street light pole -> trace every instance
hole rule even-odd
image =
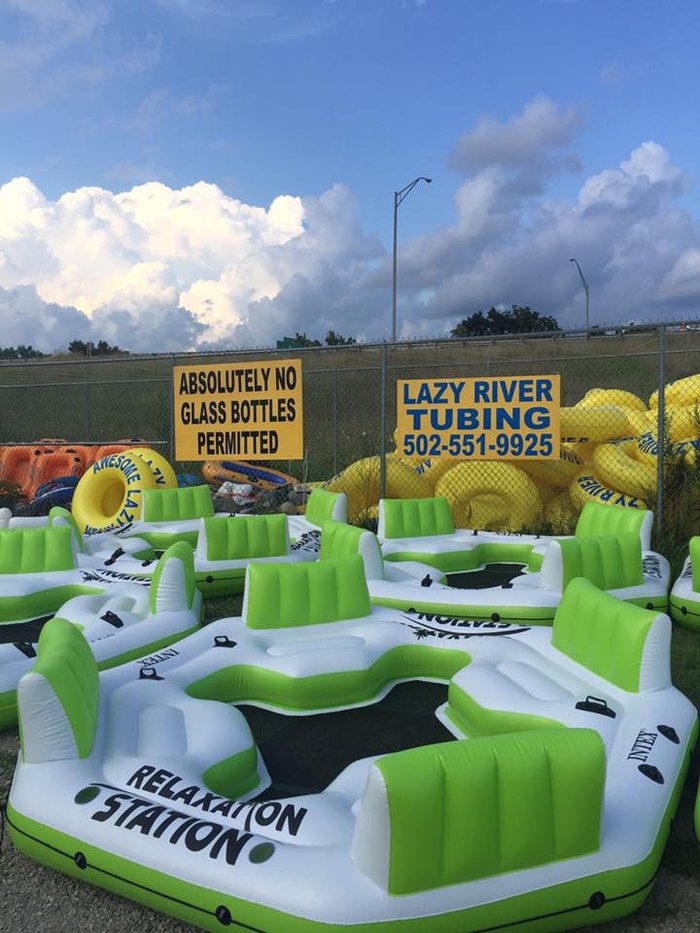
[[[420,181],[431,183],[432,179],[423,176],[419,176],[399,191],[394,191],[393,218],[393,258],[392,281],[392,316],[391,339],[392,343],[396,343],[396,309],[397,287],[397,231],[398,207],[413,189]]]
[[[577,259],[572,257],[569,261],[575,263],[578,270],[585,293],[585,327],[586,333],[588,333],[589,327],[589,287]]]

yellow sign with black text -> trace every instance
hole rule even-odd
[[[429,458],[444,456],[470,460],[560,459],[560,378],[558,374],[544,376],[397,380],[397,428],[396,443],[399,456]]]
[[[295,460],[303,458],[302,360],[275,360],[263,363],[249,362],[174,367],[175,458],[180,461],[215,460]]]

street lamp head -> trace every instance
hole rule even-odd
[[[431,178],[423,177],[423,180],[427,183],[431,183],[432,181],[432,179]]]

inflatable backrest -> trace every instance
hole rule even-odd
[[[574,578],[583,577],[602,590],[609,590],[640,585],[643,581],[642,556],[641,542],[637,534],[626,534],[564,539],[550,543],[544,558],[541,570],[541,582],[546,588],[563,592]]]
[[[451,534],[455,529],[451,511],[447,499],[443,497],[403,499],[382,499],[379,504],[378,538],[409,538]]]
[[[588,854],[599,849],[605,769],[604,745],[597,732],[586,729],[528,731],[413,748],[377,759],[372,765],[361,801],[352,843],[352,858],[361,870],[391,895],[405,895]]]
[[[199,485],[190,487],[166,489],[152,489],[144,491],[141,520],[145,522],[156,522],[179,521],[210,517],[214,516],[214,509],[210,491],[208,485]]]
[[[333,521],[326,521],[322,527],[320,560],[336,559],[358,554],[362,557],[366,579],[384,579],[383,560],[378,540],[372,532],[354,526]]]
[[[99,709],[99,681],[97,664],[84,637],[74,625],[57,617],[48,622],[42,630],[37,647],[37,658],[31,670],[21,678],[17,693],[22,748],[25,762],[34,762],[87,757],[93,746]]]
[[[170,546],[159,559],[152,578],[149,594],[149,605],[152,613],[192,608],[196,593],[195,582],[194,557],[191,545],[181,541]]]
[[[579,516],[574,536],[581,537],[602,534],[634,533],[640,538],[643,550],[650,550],[651,531],[653,522],[653,512],[646,510],[588,502],[584,506]]]
[[[251,563],[247,569],[242,617],[249,628],[262,629],[308,626],[364,617],[370,615],[371,609],[362,560],[359,555],[321,562],[292,564],[274,563]]]
[[[44,573],[74,569],[76,565],[72,532],[68,526],[4,529],[0,530],[0,574]]]
[[[73,537],[74,546],[79,553],[83,553],[85,549],[82,535],[75,520],[70,511],[60,506],[55,506],[50,509],[48,517],[48,523],[51,527],[55,526],[66,525],[71,529]]]
[[[287,517],[283,514],[235,517],[225,519],[217,518],[202,518],[203,529],[199,534],[195,556],[204,560],[236,560],[280,556],[286,555],[289,550],[289,537]]]
[[[671,686],[670,665],[671,624],[668,616],[617,599],[601,591],[587,580],[575,579],[568,586],[557,609],[553,623],[552,646],[579,664],[622,689],[632,692],[659,690]]]
[[[696,592],[700,592],[700,536],[693,536],[689,542],[689,554],[691,562],[692,574],[692,589]]]
[[[317,487],[311,493],[306,504],[304,515],[308,521],[320,527],[327,521],[332,520],[338,522],[347,522],[347,497],[345,493],[333,493]]]

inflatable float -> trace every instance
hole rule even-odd
[[[319,545],[316,537],[293,544],[290,539],[288,517],[283,514],[259,515],[216,516],[200,519],[194,556],[195,584],[202,594],[207,597],[237,594],[243,591],[246,569],[251,562],[291,562],[315,560],[318,556]],[[105,582],[119,580],[147,582],[157,569],[156,557],[142,558],[117,550],[107,560],[92,570],[95,579]],[[137,542],[142,539],[136,538],[128,540]]]
[[[289,475],[267,467],[260,466],[256,464],[231,461],[205,461],[202,468],[202,475],[206,482],[216,486],[228,481],[240,484],[249,484],[262,489],[274,489],[282,486],[299,484],[299,480]]]
[[[74,492],[71,508],[72,513],[82,533],[90,534],[114,529],[130,524],[141,517],[144,492],[150,489],[178,487],[175,474],[167,460],[155,451],[145,448],[132,448],[124,452],[110,455],[94,463],[82,476]]]
[[[22,496],[28,499],[35,497],[39,486],[65,476],[80,477],[88,466],[100,458],[123,451],[133,446],[133,442],[123,443],[119,442],[109,445],[81,445],[71,444],[64,439],[44,439],[28,444],[0,445],[0,474],[5,480],[15,484],[20,488]]]
[[[430,565],[445,572],[455,572],[475,569],[483,563],[475,560],[475,546],[489,545],[488,558],[494,561],[524,564],[531,570],[538,570],[549,542],[561,539],[553,536],[498,533],[478,530],[456,529],[448,503],[443,497],[421,500],[381,500],[377,533],[384,559],[391,561],[416,561]],[[639,538],[643,552],[651,552],[651,534],[653,515],[652,511],[617,507],[588,502],[577,519],[575,537],[604,535],[634,534]]]
[[[656,554],[643,555],[639,536],[634,533],[574,537],[549,542],[542,556],[526,555],[523,547],[476,543],[470,553],[471,571],[444,574],[423,563],[410,561],[384,562],[376,535],[355,527],[328,522],[324,527],[320,554],[321,560],[359,553],[363,559],[372,604],[428,615],[531,624],[550,624],[566,588],[572,579],[582,577],[620,600],[662,611],[666,609],[670,568],[665,558]],[[482,570],[494,561],[500,572],[484,583]],[[519,553],[521,560],[539,564],[539,569],[532,571],[524,564],[507,565]],[[441,500],[419,500],[423,504]]]
[[[0,624],[38,618],[56,612],[69,597],[94,591],[90,584],[107,582],[110,577],[101,578],[95,575],[110,561],[105,555],[86,555],[78,550],[74,531],[69,525],[57,524],[53,526],[0,530]]]
[[[292,543],[292,550],[302,549],[308,552],[319,552],[321,545],[321,539],[322,527],[329,521],[340,523],[347,523],[348,504],[346,495],[342,493],[334,493],[321,488],[314,488],[311,492],[307,501],[303,515],[289,516],[289,530]]]
[[[680,574],[674,583],[669,596],[670,615],[677,622],[689,628],[700,629],[700,536],[694,536],[689,543],[689,551]]]
[[[82,570],[92,570],[112,565],[119,557],[126,555],[139,560],[154,559],[157,555],[149,543],[141,538],[118,538],[114,532],[91,535],[82,535],[70,511],[60,506],[53,506],[47,515],[35,516],[13,516],[9,509],[0,510],[0,529],[17,530],[43,528],[67,525],[72,534],[72,547],[76,567]]]
[[[0,627],[0,730],[16,723],[16,688],[20,678],[32,665],[39,633],[52,612],[81,631],[99,668],[106,668],[158,651],[198,628],[202,609],[201,596],[195,591],[192,552],[186,544],[175,544],[160,558],[150,588],[133,583],[115,582],[105,586],[96,583],[89,573],[82,575],[81,582],[48,591],[31,592],[37,585],[37,575],[46,581],[52,574],[38,574],[25,564],[21,579],[24,595],[9,596],[7,577],[2,577],[2,623]],[[13,537],[36,557],[36,533],[28,537],[17,531]],[[6,557],[5,541],[0,538],[0,558]],[[51,530],[44,538],[56,537],[55,530]],[[49,615],[35,615],[40,608]],[[8,608],[7,599],[12,600],[13,609]],[[44,550],[47,555],[51,549],[50,543]],[[8,611],[17,615],[8,619]],[[41,606],[35,601],[41,597]]]
[[[175,651],[100,673],[80,631],[58,618],[47,624],[39,640],[38,658],[18,686],[21,748],[7,807],[8,832],[16,849],[64,873],[112,890],[209,931],[228,927],[272,933],[369,933],[374,930],[455,933],[515,928],[536,933],[604,922],[630,913],[643,902],[654,882],[697,732],[696,709],[670,684],[669,617],[617,601],[580,578],[569,585],[551,628],[421,620],[370,606],[360,557],[303,565],[250,565],[242,618],[220,620],[180,642]],[[437,713],[456,740],[362,759],[345,767],[321,793],[272,799],[260,795],[269,783],[264,761],[237,702],[258,704],[293,715],[372,704],[400,680],[433,679],[449,684],[447,702]]]
[[[210,489],[207,484],[163,489],[147,489],[143,492],[141,515],[139,519],[112,530],[87,536],[88,541],[104,541],[101,550],[109,549],[107,542],[116,542],[113,547],[118,547],[119,543],[137,538],[146,542],[157,551],[162,550],[181,539],[196,548],[203,518],[227,519],[233,513],[215,512]],[[308,499],[304,515],[289,516],[289,531],[293,549],[306,549],[313,546],[318,550],[321,526],[328,519],[347,521],[347,506],[345,496],[318,488],[313,490]]]

